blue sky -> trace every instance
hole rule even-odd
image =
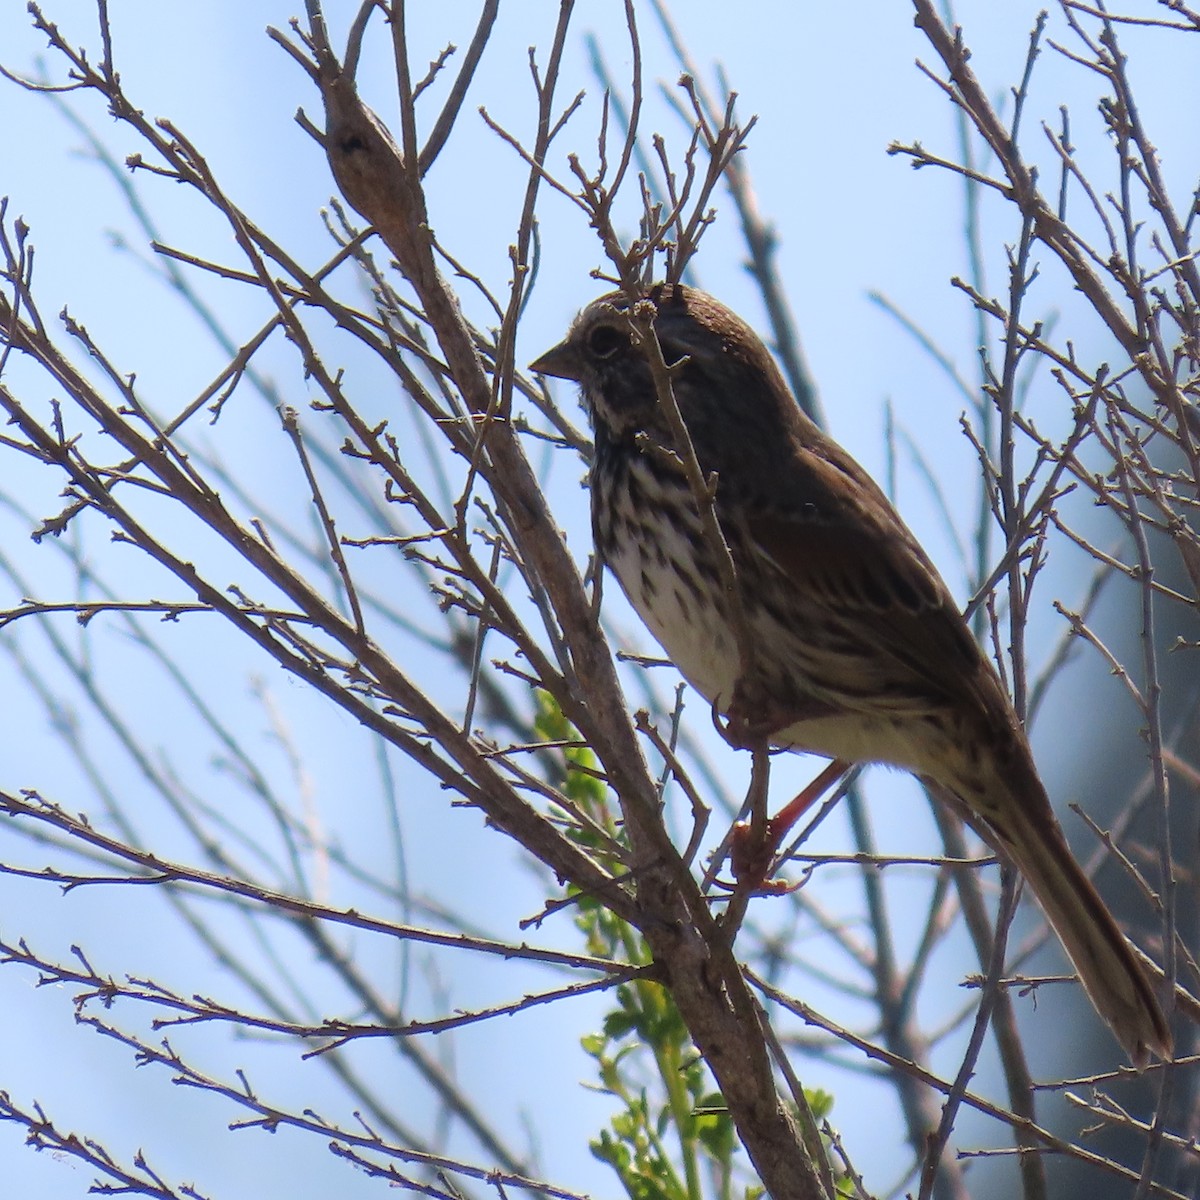
[[[973,507],[973,455],[957,424],[963,401],[921,348],[870,296],[879,292],[937,337],[965,376],[975,378],[974,315],[949,278],[966,271],[961,188],[953,178],[885,154],[890,141],[917,141],[952,158],[958,145],[950,105],[914,62],[931,59],[905,3],[786,5],[749,0],[738,6],[697,0],[678,6],[678,20],[698,65],[709,75],[717,59],[739,96],[739,112],[759,115],[747,155],[759,205],[779,232],[779,267],[833,434],[879,478],[887,474],[884,405],[920,443],[960,517]],[[308,262],[319,263],[327,248],[318,214],[333,189],[320,151],[292,120],[298,105],[320,115],[307,79],[262,32],[268,23],[283,27],[296,6],[257,0],[155,6],[112,0],[116,55],[127,92],[150,116],[167,116],[199,146],[238,203]],[[135,238],[125,198],[81,148],[81,137],[45,99],[0,86],[0,190],[32,229],[44,310],[55,314],[64,302],[163,411],[173,411],[220,368],[220,351],[189,326],[185,309],[109,231]],[[441,240],[499,289],[507,277],[506,251],[519,201],[519,164],[473,112],[479,103],[516,132],[532,127],[525,47],[549,42],[556,6],[508,3],[462,119],[460,138],[428,179]],[[162,1145],[156,1090],[143,1077],[99,1103],[106,1073],[129,1074],[128,1054],[72,1027],[68,992],[49,1000],[12,967],[0,971],[0,1003],[24,1034],[0,1053],[0,1087],[43,1099],[84,1128],[103,1127],[117,1146]],[[546,1176],[602,1195],[612,1189],[608,1177],[581,1149],[604,1109],[578,1085],[587,1063],[575,1052],[582,1024],[564,1007],[527,1038],[516,1022],[500,1044],[460,1043],[459,1064],[467,1080],[489,1054],[488,1074],[519,1076],[531,1097],[553,1093],[562,1110],[562,1130],[539,1130]],[[297,1156],[294,1179],[248,1177],[258,1159],[222,1133],[227,1111],[173,1090],[169,1120],[188,1122],[163,1169],[219,1194],[316,1194],[347,1183],[346,1171],[320,1158]],[[468,900],[508,927],[537,907],[539,887],[506,843],[497,869],[495,840],[417,804],[416,870],[435,867],[439,837],[455,839],[452,897]],[[595,238],[566,201],[548,196],[543,209],[544,276],[532,299],[520,353],[526,362],[558,339],[573,313],[599,290],[587,273],[599,262]],[[1131,30],[1141,100],[1181,190],[1195,183],[1182,168],[1197,162],[1197,124],[1178,115],[1200,112],[1200,72],[1171,62],[1171,40]],[[54,948],[95,937],[116,965],[137,957],[140,911],[121,896],[99,915],[82,902],[0,880],[0,898],[42,908],[30,922]],[[957,5],[978,73],[998,98],[1019,74],[1037,4],[974,1]],[[598,90],[587,66],[582,35],[595,31],[616,76],[628,69],[618,5],[590,0],[579,5],[564,95],[583,85],[591,94],[559,152],[593,147]],[[818,1071],[805,1080],[837,1092],[834,1116],[873,1188],[890,1185],[904,1155],[857,1100],[852,1077],[822,1078]],[[149,179],[142,191],[166,242],[229,262],[234,257],[227,231],[181,188]],[[1093,81],[1048,49],[1037,71],[1027,123],[1056,120],[1060,101],[1073,103],[1081,152],[1103,153],[1090,109]],[[755,323],[762,317],[726,203],[699,263],[700,281]],[[16,715],[0,770],[3,787],[73,785],[32,709]],[[84,1194],[90,1173],[27,1152],[15,1130],[0,1128],[0,1171],[19,1194],[66,1198]],[[897,476],[899,505],[961,597],[966,585],[935,503],[903,454]],[[449,39],[466,44],[475,6],[414,4],[409,19],[417,74]],[[896,852],[930,850],[928,821],[908,819],[911,785],[892,776],[875,789],[882,833]],[[0,8],[0,62],[28,73],[45,50],[20,4]],[[230,328],[246,336],[266,312],[258,297],[201,280]],[[68,95],[65,100],[120,158],[140,147],[90,96]],[[84,0],[45,0],[45,12],[96,58],[95,14]],[[301,739],[339,721],[285,685],[279,688]],[[6,517],[0,543],[50,584],[64,578],[24,541],[19,521]],[[391,114],[386,47],[364,61],[364,90],[386,120]],[[1012,219],[988,209],[990,287],[1004,287],[1002,244],[1016,235]],[[649,13],[644,13],[646,73],[670,86],[676,72]],[[341,763],[334,759],[311,763],[318,797],[335,797]],[[52,510],[55,487],[31,475],[24,496],[38,515]],[[255,1046],[244,1051],[303,1088],[304,1070]],[[303,384],[278,351],[269,361],[303,404]],[[679,128],[654,98],[647,120],[681,143]],[[517,1136],[521,1128],[519,1087],[499,1118]],[[220,639],[183,650],[198,660],[227,653]],[[455,1002],[467,1004],[485,980],[456,980]],[[227,702],[263,720],[240,682]],[[1058,634],[1049,623],[1034,630],[1035,654]],[[583,538],[587,526],[580,506],[562,519]],[[844,831],[832,823],[825,848],[845,848]],[[373,1185],[351,1175],[348,1196]],[[64,1070],[45,1071],[51,1046]],[[63,64],[47,58],[49,77],[61,78]]]

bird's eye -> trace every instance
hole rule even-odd
[[[610,358],[620,350],[628,341],[627,337],[616,327],[607,324],[595,327],[590,333],[587,340],[588,350],[594,358],[601,360]]]

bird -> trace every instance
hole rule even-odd
[[[632,299],[623,291],[601,296],[579,312],[564,340],[531,364],[533,372],[577,382],[595,435],[589,482],[595,548],[654,637],[686,680],[743,737],[851,763],[880,763],[907,770],[952,796],[973,829],[1020,872],[1066,951],[1091,1002],[1136,1066],[1172,1055],[1172,1036],[1148,974],[1071,851],[1039,776],[1026,735],[997,671],[979,644],[930,558],[868,473],[801,410],[764,342],[747,323],[714,297],[690,285],[657,283]],[[690,450],[675,439],[678,426],[659,399],[646,348],[631,318],[649,312]],[[700,467],[703,489],[685,467],[690,460]]]

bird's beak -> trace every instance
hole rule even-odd
[[[564,341],[551,349],[530,364],[530,369],[536,373],[570,380],[578,382],[581,378],[581,364],[576,348],[568,341]]]

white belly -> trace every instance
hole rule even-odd
[[[665,563],[659,563],[659,553],[642,543],[626,547],[623,553],[612,555],[609,564],[630,602],[664,651],[685,678],[705,699],[723,709],[731,701],[738,671],[738,653],[727,622],[709,605],[700,603],[694,589],[697,576],[690,547],[683,538],[668,538],[663,548]]]

